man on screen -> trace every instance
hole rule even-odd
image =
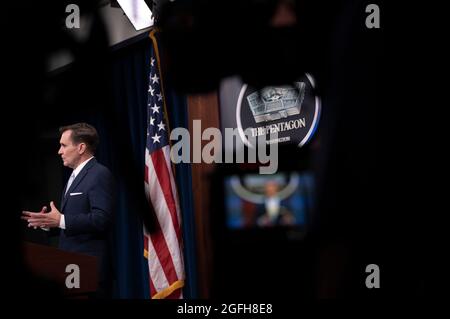
[[[278,195],[279,185],[274,181],[268,181],[265,185],[265,197],[264,208],[265,210],[263,214],[257,218],[257,222],[258,226],[264,227],[268,226],[285,225],[294,225],[296,221],[294,215],[285,207],[281,205],[281,200]]]

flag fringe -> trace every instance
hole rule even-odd
[[[153,299],[164,299],[173,293],[175,290],[180,289],[184,287],[184,280],[178,280],[168,287],[161,291],[155,294],[152,298]]]

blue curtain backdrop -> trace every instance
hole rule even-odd
[[[146,33],[112,47],[111,56],[111,90],[113,94],[109,109],[101,114],[97,112],[82,115],[78,114],[75,120],[91,122],[98,130],[102,141],[96,155],[99,161],[109,167],[116,177],[119,190],[116,217],[114,228],[114,242],[115,290],[114,294],[116,298],[150,298],[147,261],[143,256],[143,221],[148,215],[148,206],[144,191],[144,159],[146,132],[148,82],[150,69],[150,56],[152,43]],[[182,211],[182,225],[183,229],[186,277],[184,292],[184,298],[198,298],[197,285],[194,216],[193,209],[190,164],[181,163],[176,166],[176,179],[179,191],[180,206]],[[178,95],[164,83],[169,119],[171,128],[180,127],[188,128],[188,114],[186,97]]]

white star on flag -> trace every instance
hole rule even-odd
[[[154,58],[151,58],[151,65],[153,68],[155,60]]]
[[[153,105],[155,106],[150,108],[153,110],[153,113],[156,113],[154,112],[159,113],[159,107],[155,104]]]
[[[159,140],[161,136],[158,136],[156,132],[154,137],[153,135],[151,138],[153,139],[153,143],[157,142],[160,143],[160,140]]]
[[[158,80],[159,82],[159,78],[155,73],[153,77],[151,77],[152,83],[159,83]]]
[[[158,128],[158,132],[160,130],[165,130],[165,125],[161,120],[160,124],[157,125],[159,129]]]
[[[154,90],[150,85],[149,88],[148,92],[150,92],[151,96],[154,96]]]
[[[151,117],[150,118],[150,125],[154,125],[155,118]]]
[[[162,101],[162,94],[158,93],[160,94],[155,95],[158,97],[158,101]]]

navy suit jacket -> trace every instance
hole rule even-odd
[[[60,231],[59,247],[64,250],[91,255],[98,257],[100,281],[104,280],[110,273],[111,264],[110,259],[110,231],[113,218],[113,214],[115,198],[115,184],[113,176],[107,168],[99,163],[93,157],[83,168],[75,178],[67,192],[62,194],[61,207],[60,211],[64,214],[65,222],[65,229]]]

